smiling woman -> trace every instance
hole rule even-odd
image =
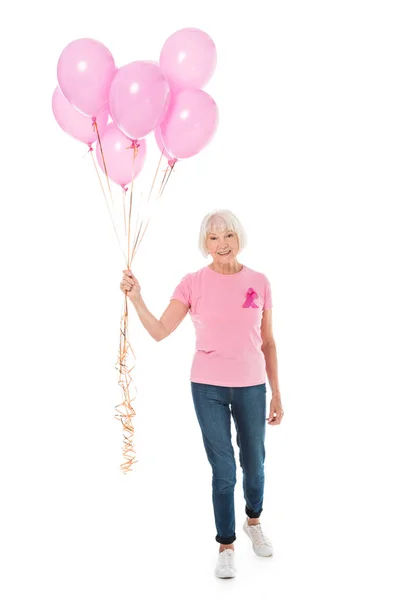
[[[240,263],[237,257],[246,244],[245,232],[238,218],[228,209],[207,214],[200,225],[199,247],[204,257],[211,256],[213,262],[196,271],[186,274],[172,294],[169,305],[159,320],[149,312],[141,297],[139,282],[127,271],[121,287],[132,301],[142,323],[155,340],[161,341],[171,334],[189,313],[196,332],[196,347],[190,375],[192,396],[196,414],[203,436],[206,454],[212,467],[212,495],[217,535],[215,539],[220,545],[220,559],[215,572],[218,577],[234,577],[234,569],[224,564],[230,559],[235,539],[234,491],[236,480],[236,467],[230,429],[232,416],[235,424],[243,474],[246,520],[243,528],[253,542],[254,552],[260,556],[272,556],[272,545],[261,529],[259,518],[263,509],[265,438],[266,423],[273,425],[280,424],[283,414],[279,391],[275,342],[272,331],[272,305],[270,284],[267,276]],[[266,406],[266,376],[273,391],[268,415]]]

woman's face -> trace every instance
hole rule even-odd
[[[235,258],[239,250],[239,244],[237,234],[229,229],[224,231],[213,231],[208,234],[207,239],[207,249],[215,262],[221,264],[225,264],[231,261]]]

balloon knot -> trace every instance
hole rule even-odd
[[[125,148],[127,149],[137,149],[141,146],[140,145],[137,140],[133,140],[130,146],[128,147]]]

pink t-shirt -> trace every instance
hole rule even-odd
[[[190,379],[194,382],[230,387],[238,387],[262,384],[266,382],[266,373],[265,358],[262,351],[261,324],[263,311],[272,307],[270,283],[266,276],[243,265],[240,272],[230,275],[224,275],[216,272],[207,266],[195,272],[185,275],[171,297],[182,302],[188,307],[196,331],[196,351],[193,360]]]

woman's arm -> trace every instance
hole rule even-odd
[[[280,395],[278,377],[277,352],[272,330],[272,309],[263,310],[262,324],[261,325],[262,349],[264,354],[266,365],[266,370],[272,394]]]
[[[188,307],[178,300],[172,299],[169,305],[159,320],[148,310],[141,296],[140,297],[132,301],[132,303],[135,308],[141,322],[150,335],[157,341],[160,341],[172,333],[182,321],[188,312]]]

